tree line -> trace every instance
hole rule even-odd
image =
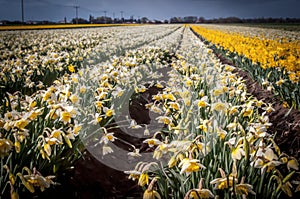
[[[178,17],[173,17],[169,19],[161,20],[150,20],[146,17],[139,18],[137,19],[132,16],[128,19],[122,18],[113,18],[105,16],[94,17],[90,14],[89,19],[79,18],[74,18],[69,22],[65,19],[59,22],[53,22],[45,20],[43,21],[27,21],[26,24],[54,24],[58,23],[87,24],[103,24],[126,23],[139,23],[143,24],[148,23],[158,24],[165,23],[165,24],[170,23],[248,23],[246,24],[253,23],[285,23],[283,24],[289,23],[293,24],[294,23],[300,23],[300,18],[262,18],[264,17],[258,18],[246,18],[230,17],[220,18],[206,19],[203,17],[192,16]],[[19,21],[10,21],[4,20],[0,22],[0,24],[4,25],[17,24],[23,24]]]

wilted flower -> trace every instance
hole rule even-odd
[[[13,142],[7,139],[0,139],[0,157],[3,158],[8,155],[9,151],[11,150],[13,146]]]
[[[214,198],[214,194],[208,189],[203,189],[202,187],[203,179],[202,177],[199,183],[198,189],[192,189],[185,195],[184,199],[190,199],[188,198],[199,199],[203,199]]]
[[[211,181],[210,184],[215,184],[215,188],[218,189],[228,189],[228,188],[233,186],[234,182],[236,184],[238,182],[237,178],[234,177],[229,175],[228,177],[226,176],[224,171],[222,170],[224,169],[219,168],[219,170],[221,174],[221,178],[217,178]]]
[[[145,191],[143,195],[143,199],[155,199],[155,198],[159,199],[161,198],[158,192],[154,190],[154,185],[157,181],[157,178],[153,178],[147,189]]]
[[[253,188],[253,186],[249,184],[244,183],[244,178],[243,176],[240,183],[235,185],[234,187],[235,193],[236,193],[243,196],[244,199],[244,196],[248,196],[249,192],[250,193],[254,195],[256,195],[256,193],[252,190]]]

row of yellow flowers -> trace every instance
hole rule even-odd
[[[236,32],[228,32],[211,28],[210,26],[206,27],[196,25],[192,26],[193,30],[199,34],[204,38],[210,42],[219,46],[223,47],[231,52],[235,52],[250,59],[254,62],[260,63],[260,66],[263,68],[274,67],[279,69],[284,70],[289,73],[289,77],[292,82],[298,82],[300,77],[300,61],[299,57],[300,51],[300,45],[298,40],[291,41],[285,40],[278,40],[260,37],[258,36],[251,36]]]

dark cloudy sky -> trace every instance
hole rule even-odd
[[[107,16],[119,18],[121,17],[121,11],[123,11],[124,18],[130,18],[131,15],[135,18],[146,16],[150,19],[159,19],[157,20],[169,19],[175,16],[202,16],[208,19],[210,18],[227,17],[234,16],[242,18],[275,17],[283,17],[300,18],[300,0],[24,0],[24,10],[25,20],[47,20],[56,21],[63,20],[65,16],[69,21],[76,16],[74,6],[79,6],[78,12],[78,16],[87,20],[90,14],[96,17],[99,16],[105,16],[103,11],[107,11]],[[0,0],[0,20],[21,20],[21,0]]]

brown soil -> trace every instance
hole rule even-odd
[[[97,160],[88,152],[84,152],[84,158],[77,162],[73,171],[58,179],[63,185],[55,188],[51,188],[45,191],[40,198],[53,198],[57,197],[62,198],[90,199],[123,198],[142,198],[143,191],[137,186],[137,182],[128,179],[128,175],[110,168]],[[296,110],[291,110],[289,114],[285,114],[290,110],[283,107],[279,100],[272,93],[261,88],[259,84],[251,79],[247,72],[237,69],[236,71],[240,76],[244,78],[247,86],[248,92],[257,98],[274,105],[275,111],[269,114],[270,122],[274,124],[269,128],[269,132],[276,135],[275,141],[283,152],[289,155],[296,157],[299,162],[300,143],[300,113]],[[142,100],[138,101],[133,101],[130,112],[132,118],[136,119],[138,124],[147,124],[150,118],[147,118],[148,114],[148,110],[145,110],[144,106],[146,102]],[[146,149],[141,140],[123,134],[121,130],[115,130],[116,135],[129,142],[144,151]],[[147,94],[148,100],[151,100],[151,96],[157,93],[158,89],[150,88]],[[232,63],[220,55],[217,55],[220,59],[222,63],[233,65]],[[300,198],[298,194],[292,198]],[[122,143],[118,144],[122,147]],[[139,117],[142,115],[146,117]]]

